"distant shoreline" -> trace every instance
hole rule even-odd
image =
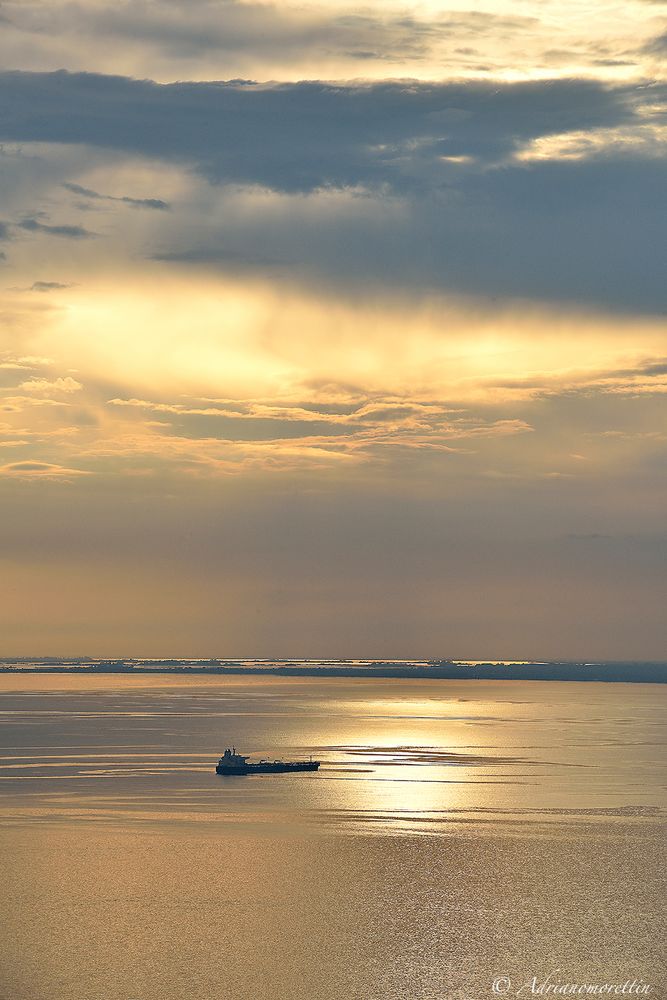
[[[303,677],[346,677],[469,680],[516,680],[636,683],[667,683],[667,663],[622,661],[594,662],[557,661],[547,662],[479,661],[374,661],[216,660],[179,660],[67,658],[8,658],[0,659],[0,674],[67,673],[90,675],[176,674],[181,675],[250,675]]]

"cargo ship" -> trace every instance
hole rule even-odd
[[[238,775],[272,773],[289,773],[305,771],[317,771],[320,766],[320,762],[311,759],[307,761],[285,761],[279,760],[269,761],[263,759],[257,762],[248,762],[247,756],[236,754],[236,748],[232,747],[225,750],[216,767],[216,774],[221,775]]]

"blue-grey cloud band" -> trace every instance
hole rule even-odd
[[[664,87],[611,86],[591,80],[559,80],[501,84],[497,82],[334,84],[318,83],[255,84],[248,82],[162,84],[93,74],[11,72],[0,75],[0,141],[78,144],[190,166],[212,184],[261,187],[282,194],[308,194],[331,189],[363,193],[377,202],[377,219],[372,229],[352,217],[326,220],[334,239],[301,240],[298,222],[272,234],[270,225],[261,227],[261,240],[253,245],[252,224],[231,248],[215,234],[199,234],[199,244],[179,241],[155,250],[156,258],[228,264],[231,259],[285,264],[347,282],[376,281],[476,294],[582,301],[613,308],[656,313],[667,305],[660,252],[662,223],[656,208],[664,196],[664,174],[659,155]],[[607,137],[574,156],[521,157],[533,143],[583,133]],[[400,220],[383,218],[382,203],[397,198],[407,207]],[[161,199],[111,199],[158,208],[167,207]],[[651,133],[644,135],[649,106]],[[89,190],[69,184],[75,194]]]

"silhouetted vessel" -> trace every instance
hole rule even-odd
[[[286,761],[276,760],[272,761],[262,760],[258,762],[248,762],[247,757],[236,753],[235,748],[227,748],[216,766],[216,773],[220,775],[239,775],[269,773],[288,773],[304,771],[317,771],[320,765],[320,761],[313,761],[311,757],[310,761]]]

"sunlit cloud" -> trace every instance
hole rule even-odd
[[[67,468],[56,464],[34,461],[21,461],[0,466],[0,476],[4,476],[22,479],[68,480],[89,474],[86,470]]]
[[[3,5],[4,63],[46,69],[68,68],[126,74],[142,78],[208,80],[234,77],[288,80],[318,77],[332,79],[406,77],[417,79],[476,77],[516,78],[558,72],[562,75],[590,73],[611,77],[639,75],[650,60],[660,55],[651,5],[633,0],[624,5],[608,5],[602,18],[597,7],[584,8],[573,0],[562,0],[557,4],[526,1],[520,9],[502,0],[493,0],[482,10],[471,10],[467,3],[454,0],[445,8],[432,0],[415,8],[401,3],[370,0],[363,9],[335,0],[300,3],[215,2],[211,0],[147,0],[113,3],[108,0],[67,1],[7,0]]]
[[[524,148],[515,154],[516,161],[528,163],[537,161],[582,160],[598,157],[632,155],[650,159],[664,158],[667,148],[667,123],[657,124],[649,122],[643,125],[622,129],[580,130],[540,137],[533,140]]]
[[[4,353],[0,358],[0,370],[17,371],[28,370],[52,364],[52,360],[48,358],[30,356],[18,357],[12,356],[8,353]]]
[[[61,392],[69,394],[80,391],[83,387],[81,383],[69,376],[65,376],[51,380],[43,378],[33,378],[20,384],[18,388],[24,392],[44,393],[45,392]]]
[[[67,407],[69,404],[62,400],[53,399],[46,397],[35,397],[9,394],[3,395],[0,401],[0,410],[8,411],[20,412],[26,408],[59,407]]]

